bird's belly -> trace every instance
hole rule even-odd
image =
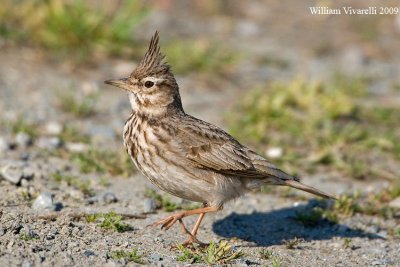
[[[163,158],[154,155],[150,164],[146,159],[146,155],[139,153],[134,161],[143,174],[145,176],[155,185],[161,189],[175,196],[188,200],[198,202],[209,202],[212,198],[211,194],[213,190],[213,185],[195,177],[191,177],[178,166],[174,165],[171,161],[167,161]]]

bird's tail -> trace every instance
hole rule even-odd
[[[328,194],[310,186],[301,183],[301,182],[294,180],[284,180],[282,184],[288,186],[308,192],[312,194],[320,196],[326,198],[334,199],[337,200],[337,199],[335,196]]]

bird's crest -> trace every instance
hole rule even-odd
[[[157,30],[151,39],[149,47],[144,57],[139,64],[136,69],[132,72],[131,76],[133,76],[136,78],[142,78],[147,76],[156,75],[163,75],[168,74],[169,70],[170,70],[170,66],[166,63],[164,61],[165,56],[160,52],[159,39],[159,35]]]

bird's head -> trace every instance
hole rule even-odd
[[[158,31],[154,35],[151,39],[149,47],[144,57],[139,64],[127,78],[108,80],[105,83],[121,88],[127,91],[129,96],[132,107],[136,111],[144,113],[148,115],[165,115],[166,113],[178,110],[183,110],[179,93],[179,89],[177,83],[169,65],[164,60],[165,56],[160,51]]]

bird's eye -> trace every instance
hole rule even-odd
[[[146,88],[151,88],[154,84],[154,82],[150,81],[146,81],[144,85],[145,85]]]

